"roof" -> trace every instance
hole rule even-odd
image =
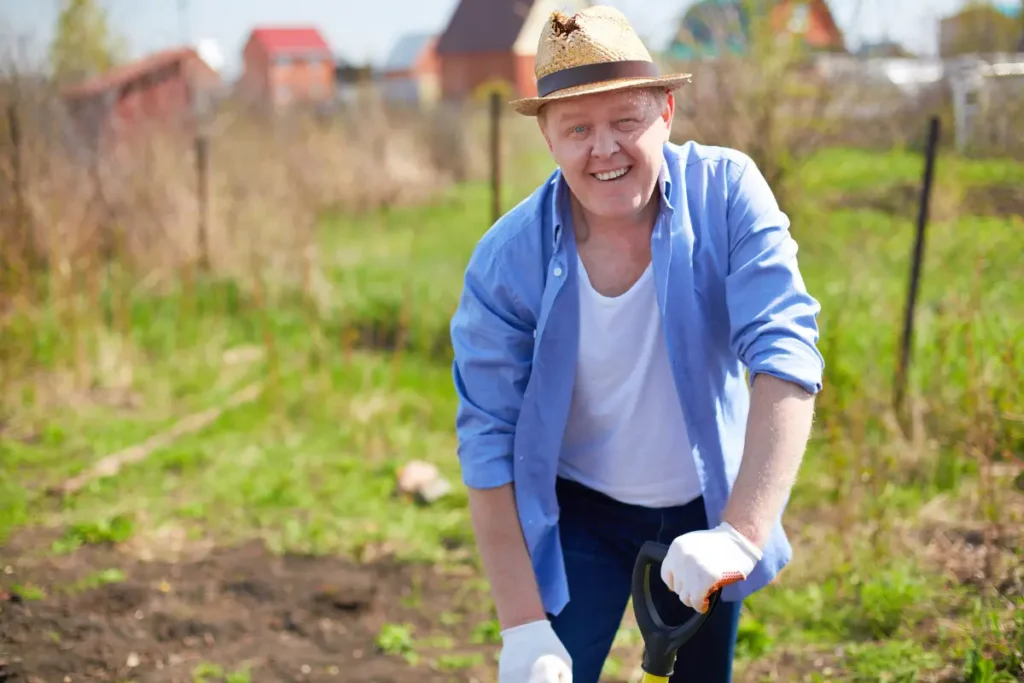
[[[854,54],[867,58],[877,58],[892,59],[911,58],[911,55],[905,47],[897,41],[886,39],[875,41],[864,41],[860,43]]]
[[[383,66],[383,70],[390,71],[406,70],[413,67],[434,38],[434,34],[426,33],[412,33],[404,35],[396,41],[388,55]]]
[[[843,34],[836,21],[827,0],[812,0],[811,4],[816,5],[819,10],[819,17],[826,22],[826,29],[828,36],[828,45],[841,47],[845,47],[845,40]]]
[[[261,27],[253,30],[250,35],[250,41],[254,41],[261,45],[265,51],[272,54],[277,53],[308,50],[319,50],[330,52],[330,47],[319,31],[313,27]]]
[[[114,89],[118,89],[147,74],[183,60],[193,60],[203,63],[199,58],[196,50],[190,47],[180,47],[160,51],[150,54],[136,61],[114,67],[100,75],[74,85],[64,90],[64,96],[72,98],[87,97]]]
[[[459,53],[496,51],[501,52],[511,51],[536,0],[460,0],[445,30],[439,38],[436,50],[439,55]]]

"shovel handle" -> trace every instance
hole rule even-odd
[[[684,623],[677,625],[667,625],[658,613],[652,598],[650,588],[650,569],[663,562],[668,552],[668,546],[648,540],[641,548],[636,560],[632,576],[631,596],[634,613],[645,644],[642,667],[643,671],[651,677],[667,679],[673,672],[677,650],[694,636],[713,612],[720,598],[721,590],[716,590],[710,595],[708,610],[704,613],[697,612]]]

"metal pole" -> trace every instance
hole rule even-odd
[[[916,235],[905,311],[901,351],[896,371],[894,386],[895,391],[894,404],[898,415],[904,401],[905,393],[906,377],[910,361],[915,306],[918,293],[923,255],[929,203],[934,173],[934,164],[940,129],[940,122],[938,116],[933,116],[930,121],[925,151],[925,167],[916,230]]]

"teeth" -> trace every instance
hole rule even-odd
[[[622,176],[630,169],[628,167],[612,171],[593,174],[597,179],[603,181],[613,180]]]

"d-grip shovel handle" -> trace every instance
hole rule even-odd
[[[650,588],[650,569],[664,561],[669,547],[649,540],[641,548],[634,566],[631,591],[633,610],[645,645],[642,667],[644,671],[651,676],[667,678],[673,673],[677,650],[695,635],[714,610],[720,598],[720,590],[713,592],[709,598],[709,608],[704,614],[698,612],[683,624],[669,626],[662,620],[653,603]]]

